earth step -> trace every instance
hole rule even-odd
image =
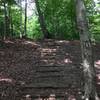
[[[51,62],[55,61],[55,59],[40,59],[40,62],[46,62],[44,61]]]
[[[26,91],[21,93],[21,95],[25,95],[30,94],[32,98],[32,99],[32,100],[41,100],[39,99],[33,99],[33,98],[47,98],[51,95],[49,94],[55,94],[56,98],[58,98],[61,100],[63,100],[64,99],[65,96],[66,91],[64,94],[64,91],[59,92],[61,91],[58,92],[54,91],[55,92],[49,91],[44,91],[43,89],[41,93],[39,89],[38,92],[34,91]],[[63,98],[63,99],[61,99],[60,98]]]
[[[57,72],[64,70],[65,66],[38,66],[37,68],[36,66],[36,71],[39,72],[46,72],[55,71],[59,71]]]
[[[63,76],[57,76],[51,77],[52,76],[48,77],[35,77],[33,81],[31,82],[34,84],[40,84],[44,86],[45,87],[44,83],[45,84],[50,84],[52,87],[52,84],[57,84],[55,85],[64,84],[61,86],[65,85],[70,84],[75,84],[76,85],[81,83],[78,83],[82,80],[81,79],[80,77],[74,77],[70,76],[72,77],[68,76],[70,77],[66,76],[67,77]],[[76,81],[76,79],[77,79],[77,80]]]
[[[42,51],[41,56],[55,56],[57,54],[55,52],[49,53],[48,52],[44,53]]]
[[[82,69],[80,68],[76,68],[75,64],[74,66],[70,65],[37,65],[39,66],[34,66],[36,69],[36,71],[51,71],[49,70],[54,71],[59,71],[60,69],[60,71],[64,70],[66,72],[70,72],[68,71],[75,72],[82,72]],[[77,64],[76,63],[76,65],[77,65]]]
[[[60,71],[64,70],[67,66],[61,66],[63,65],[59,66],[58,64],[58,66],[53,64],[51,65],[41,65],[35,66],[37,72],[38,71],[59,71],[60,69]],[[68,68],[69,70],[69,67]]]
[[[56,52],[56,48],[43,48],[42,50],[41,48],[41,53],[55,53]]]
[[[41,55],[52,55],[50,54],[54,55],[57,53],[55,52],[41,52]]]
[[[55,59],[57,57],[53,56],[44,56],[39,58],[43,59]]]
[[[56,52],[44,52],[46,53],[42,52],[41,55],[42,56],[53,56],[51,55],[55,56],[56,54]]]
[[[39,65],[34,67],[37,68],[46,68],[44,69],[48,68],[52,69],[52,68],[56,69],[59,68],[63,68],[61,69],[66,68],[66,70],[70,70],[77,71],[81,70],[81,68],[77,68],[78,65],[76,64],[73,65],[75,66],[71,65],[56,65],[52,64],[54,65]]]
[[[49,89],[64,89],[70,87],[68,86],[72,84],[65,84],[67,85],[63,84],[65,85],[58,84],[60,85],[56,84],[52,84],[48,83],[49,84],[36,83],[38,84],[34,84],[24,85],[20,87],[21,90],[32,89],[41,89],[39,90],[44,89],[42,90]],[[44,85],[45,85],[45,86],[44,87]],[[26,90],[26,92],[27,92],[27,91]],[[38,90],[38,92],[39,92],[39,91]]]
[[[45,75],[41,74],[43,75],[36,75],[34,76],[34,80],[39,80],[40,82],[40,79],[42,83],[43,80],[49,80],[50,77],[52,81],[54,81],[56,80],[54,79],[59,80],[59,77],[61,79],[65,79],[69,81],[75,79],[80,79],[81,81],[82,76],[80,77],[79,75],[81,74],[73,75],[74,74],[70,75],[66,74],[67,75],[62,74],[64,75],[60,74],[53,75],[55,74],[52,75],[51,73],[51,75],[47,74],[49,75],[43,74]]]
[[[47,92],[41,94],[37,93],[39,94],[26,93],[21,94],[23,97],[23,99],[21,100],[26,100],[26,96],[28,94],[30,94],[32,100],[48,100],[50,96],[50,93],[45,93]],[[56,99],[59,100],[64,100],[66,98],[67,99],[69,98],[64,96],[66,95],[64,94],[61,95],[60,93],[58,94],[53,94],[56,95]],[[52,96],[52,93],[51,94]],[[24,99],[24,98],[25,98],[25,99]]]
[[[59,88],[59,83],[62,87],[68,85],[69,84],[73,84],[77,86],[79,85],[81,81],[81,77],[78,75],[76,75],[76,76],[72,74],[72,75],[67,74],[67,75],[60,74],[56,75],[58,74],[54,75],[41,75],[35,76],[33,82],[32,83],[37,86],[37,85],[40,86],[46,87],[47,86],[51,86],[55,87],[57,85]]]
[[[54,65],[39,65],[35,67],[66,67],[64,66],[58,65],[52,64]]]
[[[60,73],[56,72],[51,72],[47,73],[37,73],[36,75],[37,79],[39,77],[57,77],[55,76],[59,77],[63,77],[64,76]]]
[[[48,83],[44,82],[46,83],[41,84],[43,83],[38,84],[40,83],[36,84],[37,86],[38,87],[42,87],[40,86],[47,87],[69,87],[63,83],[61,84],[62,83],[58,84],[54,83],[50,83],[46,82]]]
[[[33,98],[43,97],[44,98],[44,97],[46,98],[50,96],[50,94],[55,94],[56,98],[60,97],[61,98],[61,97],[65,97],[66,90],[67,88],[66,87],[63,87],[63,88],[37,88],[37,89],[36,88],[31,88],[31,90],[29,88],[26,89],[25,87],[25,90],[23,89],[24,91],[21,92],[21,95],[27,95],[27,94],[30,94],[32,98],[33,97]],[[27,91],[26,91],[27,90]]]
[[[50,82],[51,83],[59,81],[61,83],[63,80],[64,82],[64,75],[60,75],[52,76],[54,75],[50,76],[35,76],[33,82],[33,83],[36,82],[42,82],[40,83],[46,82]],[[69,80],[73,80],[68,77],[65,77]],[[62,80],[62,81],[61,82],[61,80]],[[58,83],[57,82],[57,84],[58,84]]]
[[[54,65],[39,65],[34,67],[38,67],[51,68],[58,68],[62,67],[63,68],[67,66],[63,65],[58,65],[52,64]]]
[[[49,47],[60,47],[62,45],[58,44],[54,43],[55,44],[50,43],[46,43],[45,45],[44,43],[44,47],[48,46]]]

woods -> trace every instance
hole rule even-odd
[[[24,59],[22,61],[20,60],[19,64],[23,62],[24,61],[24,63],[29,62],[25,65],[26,69],[29,67],[32,62],[33,57],[37,61],[33,64],[31,65],[32,69],[32,73],[31,72],[27,72],[31,77],[31,75],[35,76],[36,74],[36,77],[32,77],[34,80],[29,84],[33,84],[32,87],[41,88],[39,87],[48,88],[53,88],[55,92],[54,87],[58,89],[59,85],[62,90],[63,86],[63,81],[65,81],[64,86],[67,92],[67,88],[69,88],[73,90],[72,88],[75,84],[73,83],[79,84],[75,82],[73,82],[78,80],[77,79],[73,81],[70,77],[69,82],[68,84],[67,82],[67,74],[68,66],[72,66],[71,67],[73,71],[73,65],[77,70],[79,66],[80,72],[78,73],[82,74],[83,80],[79,79],[83,85],[81,85],[77,88],[83,88],[83,90],[80,89],[81,97],[82,100],[99,100],[99,95],[97,86],[98,80],[97,82],[97,77],[100,78],[97,75],[96,62],[100,60],[96,59],[93,51],[95,45],[99,44],[100,40],[100,1],[98,0],[43,0],[10,0],[8,1],[4,0],[0,0],[0,48],[1,56],[2,58],[5,54],[6,53],[2,54],[6,49],[12,50],[14,50],[10,52],[18,52],[18,54],[21,49],[23,53],[27,48],[30,52],[29,53],[25,58],[23,54],[21,54],[22,59]],[[75,59],[76,57],[76,62],[73,61],[74,56],[72,56],[74,52],[77,52],[77,50],[73,50],[73,51],[67,48],[72,46],[73,47],[78,46],[76,45],[80,46],[80,50],[79,55],[80,57],[79,62],[76,55]],[[28,49],[31,48],[33,50],[30,46],[31,44],[34,48],[35,47],[33,52]],[[32,57],[27,58],[28,55],[32,55]],[[16,61],[10,63],[12,66]],[[57,70],[61,67],[62,67],[61,71]],[[5,75],[10,72],[9,70],[6,74],[5,71],[4,70]],[[16,54],[15,58],[20,57]],[[1,70],[0,68],[0,72],[2,75],[2,68]],[[54,82],[53,78],[57,77]],[[60,54],[62,58],[60,58],[59,54]],[[60,63],[61,60],[62,59],[64,60]],[[68,47],[65,48],[66,44]],[[17,49],[18,46],[19,50],[15,50]],[[57,62],[58,58],[60,61]],[[42,62],[43,65],[39,64]],[[67,99],[69,100],[73,100],[74,99]],[[46,48],[43,48],[43,44],[44,46]],[[35,49],[37,51],[34,53]],[[39,56],[38,60],[36,58]],[[40,71],[35,71],[38,69]],[[40,78],[38,81],[36,79]],[[69,98],[72,96],[70,94]],[[67,49],[70,51],[67,52]],[[58,77],[61,77],[60,80]],[[82,64],[82,68],[81,70],[81,66]],[[70,71],[69,76],[71,73]],[[28,52],[25,53],[28,54]],[[32,54],[30,54],[31,51]],[[10,59],[10,57],[7,58]],[[78,62],[78,65],[76,63]],[[62,66],[63,64],[64,68]],[[21,68],[24,69],[24,67]],[[73,76],[72,79],[74,79]],[[13,46],[11,45],[14,44]],[[59,50],[62,49],[61,51]],[[55,58],[58,57],[57,59]],[[24,65],[23,63],[22,66]],[[81,79],[81,74],[80,77]],[[2,91],[1,94],[2,96]]]
[[[50,37],[58,39],[65,39],[72,40],[76,39],[77,40],[79,39],[79,35],[77,29],[76,21],[75,6],[74,0],[69,0],[59,1],[61,0],[55,1],[52,0],[48,1],[45,0],[41,1],[39,0],[35,2],[30,0],[26,2],[29,2],[25,4],[26,1],[16,0],[17,1],[12,0],[10,1],[6,1],[6,6],[7,10],[5,14],[4,13],[5,11],[3,10],[4,2],[3,0],[0,1],[1,6],[0,19],[1,19],[0,23],[2,30],[2,35],[4,32],[3,25],[5,25],[3,21],[4,21],[4,16],[7,12],[8,19],[8,23],[10,21],[12,25],[11,25],[13,29],[12,30],[14,31],[14,35],[13,36],[11,35],[13,34],[8,32],[12,37],[17,38],[15,37],[19,38],[21,34],[24,34],[26,29],[25,26],[27,25],[27,32],[26,34],[28,38],[35,39],[35,40],[42,39],[44,34],[48,33]],[[86,11],[87,9],[87,15],[89,26],[89,32],[90,30],[92,40],[96,40],[99,41],[99,16],[100,18],[99,11],[99,1],[95,3],[94,1],[88,0],[89,1],[85,1]],[[9,16],[9,11],[10,11],[12,16]],[[46,33],[44,32],[42,31],[46,31]],[[7,7],[9,5],[11,6]],[[24,21],[27,20],[27,22]],[[34,22],[34,24],[31,23]],[[26,10],[27,7],[27,11]],[[27,12],[27,16],[26,15]],[[12,18],[9,18],[10,17]],[[26,22],[26,25],[25,24]]]
[[[49,37],[49,33],[46,27],[45,20],[42,12],[41,11],[40,6],[38,0],[35,0],[36,7],[38,12],[38,17],[40,18],[38,18],[40,23],[41,29],[44,35],[44,38],[48,38]]]

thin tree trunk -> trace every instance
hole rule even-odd
[[[85,91],[84,95],[84,99],[87,100],[100,100],[97,98],[96,87],[96,75],[94,65],[92,50],[92,47],[90,37],[88,28],[88,24],[86,16],[86,12],[85,7],[83,0],[76,0],[76,10],[77,22],[78,28],[80,35],[81,46],[82,54],[83,67],[84,75],[84,85],[85,83],[84,88],[84,93]]]
[[[23,35],[22,28],[22,5],[21,0],[19,0],[20,4],[20,38],[22,38],[22,33]]]
[[[13,36],[13,22],[12,13],[11,11],[10,17],[10,21],[11,33],[12,38]]]
[[[6,6],[6,1],[4,0],[4,34],[3,39],[5,40],[7,32],[6,27],[6,19],[7,15]]]
[[[8,14],[9,18],[9,37],[11,37],[11,5],[8,4],[8,8],[9,16]]]
[[[43,14],[41,11],[38,0],[35,0],[36,7],[38,12],[39,20],[41,29],[44,34],[44,38],[49,38],[49,34],[50,35],[46,27],[46,26]]]
[[[11,35],[11,5],[9,3],[7,8],[8,12],[8,19],[7,24],[8,30],[7,34],[10,39]]]
[[[10,4],[9,7],[9,19],[10,21],[9,22],[10,26],[9,24],[10,29],[9,33],[11,38],[12,36],[13,38],[13,27],[12,14],[12,9]]]
[[[27,31],[27,0],[25,0],[25,19],[24,23],[25,21],[24,26],[24,34],[22,35],[25,35],[21,37],[26,37]]]

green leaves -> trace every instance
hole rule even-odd
[[[40,3],[41,8],[44,14],[46,21],[46,22],[48,29],[54,38],[58,38],[65,39],[66,36],[66,39],[70,39],[68,38],[72,39],[74,32],[76,35],[75,27],[76,29],[75,22],[75,13],[74,4],[73,0],[43,0],[43,1],[41,0]],[[78,33],[77,36],[78,38]]]
[[[50,33],[51,37],[58,39],[79,39],[79,36],[77,30],[75,9],[75,5],[74,0],[39,0],[39,2],[40,8],[43,14],[47,28]],[[83,0],[85,1],[85,5],[87,9],[87,15],[89,19],[90,31],[93,36],[96,40],[100,32],[100,4],[98,0],[98,3],[94,3],[94,1],[92,0]],[[22,20],[22,26],[21,23],[21,13],[22,15],[22,19],[24,19],[24,15],[23,12],[17,4],[16,6],[15,0],[6,0],[6,2],[11,8],[12,22],[14,30],[14,37],[19,36],[21,32],[21,28],[23,33],[23,25],[24,27],[23,21],[25,20]],[[28,18],[27,29],[28,29],[27,32],[28,32],[27,35],[29,38],[33,38],[35,39],[42,38],[43,36],[42,31],[41,33],[40,25],[37,18],[38,18],[38,15],[35,15],[35,14],[30,17],[32,18]],[[4,15],[3,0],[0,0],[0,29],[3,30],[4,20]],[[34,7],[35,10],[34,13],[36,10]]]

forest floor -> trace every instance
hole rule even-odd
[[[82,65],[81,65],[81,50],[80,50],[80,42],[76,40],[73,41],[65,41],[65,40],[44,40],[44,41],[40,41],[40,42],[34,42],[35,41],[25,40],[25,39],[5,40],[5,41],[0,41],[0,83],[2,85],[2,83],[12,84],[13,86],[15,86],[15,84],[20,84],[20,86],[25,86],[25,88],[31,88],[35,89],[35,92],[32,90],[37,95],[39,92],[41,92],[40,94],[42,94],[43,91],[45,91],[47,94],[50,94],[50,91],[51,93],[56,93],[54,91],[56,89],[58,94],[60,93],[59,90],[57,90],[58,87],[62,91],[65,92],[67,87],[67,91],[69,89],[80,88],[82,86],[82,82],[81,81],[83,81],[83,74],[82,74]],[[100,43],[97,43],[95,45],[93,45],[93,51],[94,51],[94,61],[95,61],[96,75],[97,77],[97,90],[100,90]],[[29,94],[29,92],[30,90],[26,89],[27,93],[24,93],[24,94]],[[41,91],[39,90],[39,88],[41,88]],[[45,90],[42,90],[42,88],[44,89],[45,88]],[[38,87],[38,89],[36,90],[37,87]],[[78,93],[81,93],[78,91]],[[3,87],[1,86],[1,88],[0,89]],[[3,86],[5,85],[3,84]],[[49,90],[47,88],[49,88]],[[2,92],[2,90],[0,90]],[[74,97],[72,96],[72,98]],[[69,100],[71,100],[70,98]]]

